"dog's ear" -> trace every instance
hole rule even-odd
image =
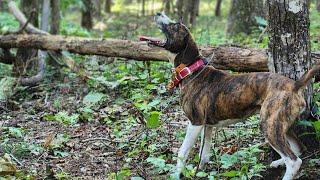
[[[179,21],[180,24],[185,24],[183,22],[183,18],[184,17],[180,16]]]

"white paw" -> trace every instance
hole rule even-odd
[[[270,165],[271,168],[276,168],[280,166],[283,166],[285,163],[283,159],[278,159],[280,160],[273,161]]]
[[[294,161],[288,158],[286,161],[286,172],[283,178],[283,180],[290,180],[294,179],[294,178],[297,174],[299,170],[302,163],[302,160],[299,158],[298,157],[296,161]]]

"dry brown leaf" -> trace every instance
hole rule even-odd
[[[48,148],[51,144],[54,139],[54,138],[56,135],[56,133],[52,133],[48,135],[45,140],[43,145],[45,149],[49,149]]]

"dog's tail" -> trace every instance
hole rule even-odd
[[[306,87],[307,85],[310,81],[314,75],[320,71],[320,63],[317,63],[314,67],[304,74],[300,79],[295,82],[294,92],[295,91],[297,91],[301,89],[302,88]]]

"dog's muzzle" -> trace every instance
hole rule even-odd
[[[159,12],[155,14],[154,19],[157,25],[161,30],[162,28],[163,30],[164,26],[171,24],[169,23],[174,23],[174,21],[173,21],[167,16],[163,13],[159,13]]]

